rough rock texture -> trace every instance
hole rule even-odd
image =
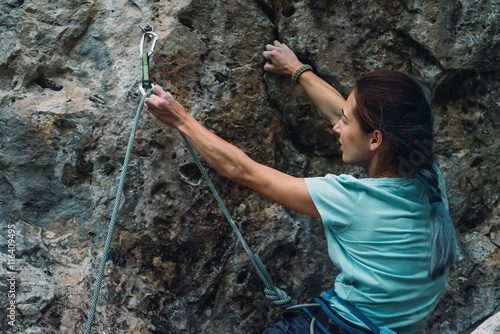
[[[499,333],[500,331],[500,313],[496,313],[496,314],[492,316],[488,319],[476,329],[471,333],[473,334],[492,334]]]
[[[422,79],[434,93],[439,164],[445,176],[453,219],[460,234],[461,262],[451,276],[442,299],[424,333],[469,333],[500,309],[500,202],[500,140],[500,3],[495,0],[474,1],[362,0],[331,1],[257,0],[179,0],[147,1],[143,0],[43,1],[3,0],[0,4],[0,213],[1,332],[9,333],[83,333],[133,114],[139,102],[138,85],[141,73],[138,48],[141,35],[139,25],[150,22],[161,39],[151,65],[153,81],[169,88],[206,126],[241,148],[254,159],[299,177],[348,172],[361,175],[359,170],[343,166],[332,129],[308,102],[300,87],[291,87],[287,78],[262,73],[264,45],[277,39],[287,43],[300,57],[347,96],[356,77],[374,69],[387,68],[407,71]],[[137,136],[94,326],[99,333],[256,333],[275,322],[280,312],[263,297],[262,285],[177,134],[144,113]],[[336,272],[324,251],[325,242],[320,222],[287,211],[216,174],[210,173],[253,250],[259,254],[278,284],[298,302],[305,302],[332,285]],[[15,328],[8,324],[8,246],[7,225],[15,225],[17,304]]]

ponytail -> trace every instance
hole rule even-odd
[[[447,269],[454,265],[456,261],[458,247],[455,229],[450,216],[442,201],[437,172],[434,168],[428,169],[421,168],[417,170],[417,177],[421,182],[427,194],[431,208],[429,219],[431,237],[430,252],[430,264],[428,274],[428,278],[435,279],[443,275]]]
[[[431,208],[429,217],[430,237],[430,261],[428,273],[429,278],[435,279],[445,274],[447,269],[455,263],[458,250],[456,233],[450,216],[441,199],[441,191],[439,187],[439,178],[434,163],[434,134],[433,129],[434,119],[431,109],[431,100],[430,91],[415,78],[402,72],[382,70],[369,73],[357,80],[354,90],[356,105],[354,114],[362,130],[368,134],[378,128],[389,144],[389,154],[383,156],[385,165],[398,166],[398,174],[404,176],[415,175],[422,184],[430,203]]]

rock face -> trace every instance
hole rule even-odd
[[[447,288],[424,333],[468,333],[499,310],[500,246],[500,140],[500,3],[496,1],[436,1],[400,0],[330,1],[256,0],[76,1],[6,0],[0,4],[0,215],[2,333],[83,333],[134,112],[141,98],[138,89],[141,73],[139,56],[140,24],[151,23],[161,38],[151,64],[153,82],[168,88],[207,127],[239,147],[256,160],[296,176],[314,176],[346,172],[359,176],[361,171],[343,166],[331,127],[308,102],[300,87],[290,86],[289,79],[262,73],[264,45],[279,38],[347,97],[355,79],[370,70],[386,68],[406,71],[422,79],[434,92],[438,161],[446,181],[452,217],[460,234],[460,263],[450,276]],[[263,286],[192,161],[177,133],[162,126],[145,112],[137,134],[94,326],[96,333],[256,333],[278,320],[280,311],[264,298]],[[305,302],[331,286],[337,273],[327,256],[321,223],[288,211],[211,172],[211,177],[252,249],[259,254],[276,281],[297,302]],[[9,276],[16,276],[16,307],[14,327],[9,322]],[[15,240],[15,265],[10,268],[8,240]]]
[[[488,319],[476,329],[471,333],[473,334],[492,334],[500,332],[500,313],[496,313],[496,314],[492,316]]]

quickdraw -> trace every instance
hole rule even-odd
[[[146,94],[146,91],[154,87],[150,80],[150,76],[149,69],[150,58],[153,54],[155,50],[156,44],[159,38],[157,34],[153,32],[153,27],[149,24],[145,24],[147,25],[141,26],[143,33],[140,43],[140,52],[142,60],[142,83],[138,86],[143,96]],[[144,52],[144,45],[146,41],[146,38],[152,39],[151,44],[149,51]]]

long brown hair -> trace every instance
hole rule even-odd
[[[431,206],[431,211],[429,220],[431,231],[431,251],[429,277],[434,279],[445,273],[447,268],[455,263],[458,246],[454,227],[448,212],[442,202],[438,175],[434,165],[434,136],[433,127],[434,119],[430,104],[430,95],[428,89],[416,79],[407,74],[398,71],[380,70],[368,74],[360,78],[356,83],[354,90],[355,105],[354,114],[363,131],[369,133],[377,129],[381,132],[386,143],[387,150],[382,158],[386,164],[396,167],[399,174],[417,178],[423,184]]]

